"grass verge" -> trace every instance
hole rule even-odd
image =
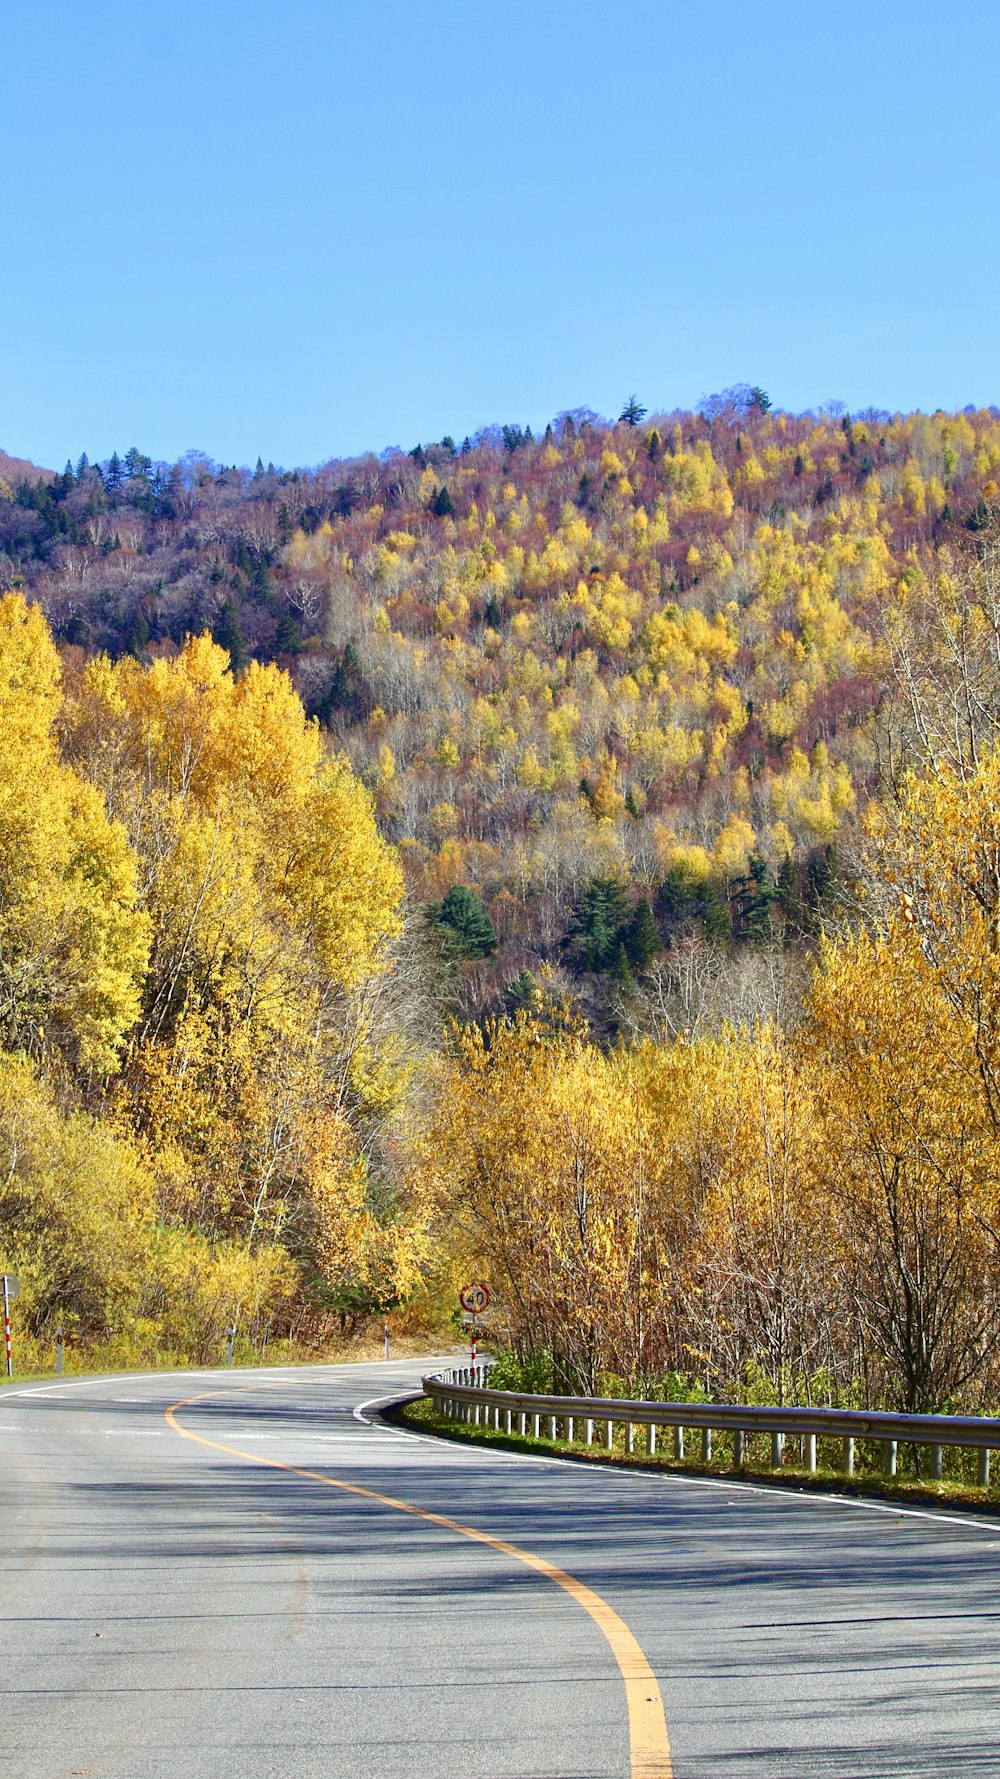
[[[65,1353],[63,1373],[57,1374],[54,1363],[48,1369],[18,1371],[10,1378],[0,1371],[0,1386],[18,1387],[93,1377],[226,1369],[224,1344],[219,1354],[206,1358],[163,1351],[118,1357],[112,1348],[90,1356],[78,1350]],[[384,1345],[381,1333],[358,1334],[321,1351],[287,1343],[273,1342],[263,1360],[236,1350],[232,1373],[336,1364],[368,1363],[384,1359]],[[402,1335],[392,1337],[391,1356],[393,1360],[436,1356],[453,1344],[453,1339],[446,1336],[432,1343],[428,1337]]]
[[[759,1485],[849,1496],[962,1509],[1000,1515],[1000,1483],[986,1489],[946,1480],[939,1483],[866,1475],[846,1476],[836,1470],[821,1468],[814,1473],[785,1464],[780,1471],[746,1465],[736,1470],[729,1465],[649,1455],[643,1452],[608,1451],[605,1446],[538,1438],[457,1423],[435,1412],[430,1398],[424,1397],[387,1412],[386,1419],[456,1441],[529,1454],[545,1454],[571,1462],[596,1463],[628,1469],[752,1482]]]

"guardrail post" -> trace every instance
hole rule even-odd
[[[569,1416],[566,1421],[565,1437],[568,1443],[573,1443],[574,1437],[575,1417]]]
[[[931,1477],[935,1480],[941,1480],[943,1465],[943,1447],[939,1444],[933,1444],[931,1448]]]
[[[782,1466],[784,1435],[779,1431],[771,1431],[771,1469],[778,1469]]]
[[[817,1449],[815,1433],[810,1433],[805,1436],[805,1462],[807,1470],[811,1473],[815,1473],[817,1469]]]
[[[540,1438],[541,1417],[540,1413],[535,1413],[533,1417],[533,1436],[536,1440]]]
[[[898,1444],[896,1440],[884,1440],[883,1445],[883,1467],[887,1476],[894,1477],[897,1473]]]
[[[733,1432],[733,1463],[735,1468],[743,1467],[745,1460],[745,1444],[746,1436],[743,1430],[738,1429]]]
[[[675,1458],[683,1461],[685,1453],[685,1445],[684,1430],[683,1426],[677,1425],[674,1430],[674,1450]]]
[[[587,1417],[585,1421],[585,1442],[588,1447],[593,1444],[593,1435],[594,1423],[593,1418]]]
[[[629,1420],[626,1424],[626,1450],[628,1454],[632,1454],[634,1449],[634,1424]]]
[[[989,1487],[990,1477],[990,1448],[982,1447],[977,1450],[977,1485],[984,1488]]]
[[[712,1459],[712,1429],[709,1427],[703,1427],[701,1437],[701,1449],[702,1461],[705,1463],[710,1463]]]
[[[608,1419],[606,1423],[606,1444],[609,1451],[613,1449],[614,1439],[614,1420]]]
[[[508,1436],[512,1431],[512,1410],[508,1407],[506,1411],[505,1429]]]
[[[519,1418],[519,1431],[521,1437],[525,1437],[527,1428],[527,1415],[526,1411],[520,1411]]]
[[[653,1456],[656,1454],[657,1436],[657,1429],[655,1423],[650,1423],[647,1432],[647,1450],[649,1455]]]
[[[855,1442],[853,1437],[845,1437],[842,1441],[842,1472],[849,1476],[854,1474],[855,1452]]]
[[[557,1437],[557,1416],[551,1413],[548,1418],[549,1420],[549,1437],[551,1441],[555,1441]]]

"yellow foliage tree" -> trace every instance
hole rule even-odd
[[[55,1048],[81,1069],[106,1074],[117,1069],[123,1042],[139,1015],[141,983],[149,946],[149,920],[138,908],[136,861],[122,825],[109,820],[99,791],[59,758],[54,732],[60,698],[59,662],[42,615],[15,593],[0,599],[0,722],[5,742],[0,754],[0,1020],[5,1044],[40,1056]]]

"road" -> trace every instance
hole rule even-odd
[[[413,1363],[253,1372],[190,1373],[7,1387],[0,1396],[0,1608],[3,1617],[0,1773],[7,1779],[417,1779],[684,1779],[888,1779],[999,1775],[1000,1522],[871,1506],[724,1483],[617,1471],[474,1449],[415,1435],[358,1416],[360,1405],[412,1385],[422,1369]],[[642,1651],[660,1683],[673,1769],[650,1721],[636,1739],[635,1713],[657,1711],[645,1686]],[[615,1624],[639,1651],[628,1689]]]

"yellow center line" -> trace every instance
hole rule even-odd
[[[581,1581],[541,1557],[514,1544],[416,1505],[346,1481],[213,1440],[184,1427],[176,1418],[177,1410],[242,1390],[215,1390],[180,1400],[165,1411],[165,1419],[176,1433],[204,1446],[268,1468],[274,1468],[409,1515],[486,1546],[530,1568],[569,1594],[589,1615],[606,1639],[625,1685],[630,1735],[630,1779],[673,1779],[665,1716],[657,1680],[639,1643],[620,1616],[598,1594]]]

